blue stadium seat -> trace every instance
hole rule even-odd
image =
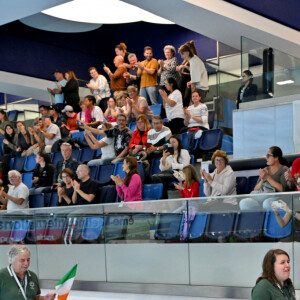
[[[10,238],[11,241],[17,243],[24,241],[24,240],[29,229],[30,221],[28,220],[17,220],[13,222]]]
[[[4,149],[4,142],[3,144],[4,137],[0,137],[0,157],[4,156],[3,155]]]
[[[236,186],[237,194],[240,195],[244,194],[248,194],[248,178],[246,177],[236,177]]]
[[[99,202],[100,203],[112,203],[116,202],[117,196],[116,186],[114,185],[108,185],[101,187],[100,191]]]
[[[22,173],[22,181],[28,188],[29,190],[32,186],[33,172],[28,172],[30,173]]]
[[[189,232],[189,240],[194,240],[192,239],[200,238],[204,233],[205,225],[206,227],[207,217],[208,215],[205,213],[197,213],[190,227]]]
[[[82,230],[82,238],[85,240],[95,240],[99,238],[101,231],[103,227],[104,221],[104,217],[94,216],[96,217],[86,217],[84,220],[84,222]]]
[[[115,166],[113,174],[114,176],[118,175],[123,179],[124,179],[126,174],[125,173],[123,170],[123,162],[118,162],[120,163],[116,163]],[[138,162],[138,170],[140,173],[141,178],[142,182],[143,182],[145,178],[144,169],[142,162]]]
[[[13,156],[10,160],[9,165],[9,169],[12,170],[14,169],[12,169],[13,167],[15,158]]]
[[[142,192],[142,199],[145,200],[158,200],[162,198],[163,186],[162,182],[157,184],[147,184],[143,185]]]
[[[81,158],[80,156],[79,161],[83,162],[87,162],[93,159],[94,159],[95,155],[95,150],[94,150],[90,148],[83,148],[81,151]]]
[[[40,194],[36,195],[30,195],[29,198],[29,207],[32,208],[41,208],[45,206],[44,200],[44,196],[43,194]]]
[[[56,167],[58,162],[59,161],[63,160],[63,159],[62,155],[60,151],[56,152],[53,153],[52,162],[55,167]]]
[[[187,133],[183,133],[180,135],[181,139],[184,149],[188,150],[188,135]]]
[[[202,135],[199,144],[199,150],[212,152],[216,150],[216,149],[220,149],[222,144],[223,132],[221,129],[213,129],[211,130],[207,130],[202,132]]]
[[[223,136],[222,145],[221,150],[225,152],[226,152],[227,155],[232,155],[233,153],[233,140],[232,136],[224,135]]]
[[[235,217],[235,213],[213,213],[208,215],[207,223],[205,231],[205,236],[213,240],[218,240],[226,238],[230,236],[232,232]]]
[[[271,238],[274,238],[278,239],[286,237],[290,235],[291,235],[292,229],[292,218],[285,228],[281,228],[278,223],[276,219],[275,213],[272,211],[267,211],[266,214],[264,225],[264,235]],[[282,218],[284,216],[286,212],[282,210],[278,210],[279,213]]]
[[[162,105],[160,104],[156,104],[158,105],[151,105],[150,108],[153,113],[153,115],[160,115],[161,113]]]
[[[161,172],[159,168],[160,162],[160,158],[156,158],[151,161],[150,172],[150,176],[151,176],[155,174],[159,174]]]
[[[52,192],[50,198],[49,203],[49,207],[53,207],[57,206],[58,200],[58,196],[57,192]]]
[[[110,164],[106,165],[100,165],[98,168],[97,181],[102,185],[107,185],[110,181],[111,183],[111,177],[109,176],[113,175],[115,166],[116,165]]]
[[[132,122],[128,124],[128,128],[132,131],[134,131],[136,127],[136,122]]]
[[[208,114],[208,119],[209,129],[213,129],[214,125],[215,115],[215,111],[209,111]]]
[[[258,236],[262,233],[265,215],[265,214],[264,210],[260,212],[241,212],[236,215],[236,218],[234,228],[234,235],[240,238],[245,239],[250,239]]]
[[[71,136],[72,138],[76,138],[78,137],[83,144],[84,140],[85,142],[84,131],[81,131],[77,132],[73,132]]]
[[[206,197],[206,195],[204,193],[204,179],[201,179],[200,181],[199,192],[199,196],[202,197]]]
[[[95,156],[95,158],[99,158],[100,156],[101,154],[102,156],[102,151],[100,147],[99,150],[98,148]]]
[[[19,112],[18,110],[11,110],[7,112],[7,116],[10,122],[11,121],[17,121],[18,116]]]
[[[25,172],[29,172],[33,171],[36,165],[36,155],[29,155],[31,156],[27,156],[25,160],[24,169]]]
[[[253,191],[255,186],[256,186],[259,176],[249,176],[248,179],[248,193],[252,193],[250,192]]]
[[[157,215],[158,220],[157,221],[157,227],[155,233],[155,239],[162,240],[179,240],[180,238],[180,227],[182,220],[183,215],[182,214],[170,213],[161,213]]]
[[[93,166],[89,167],[90,169],[90,177],[95,180],[97,180],[98,168],[97,166]]]
[[[15,157],[13,161],[12,168],[10,169],[15,170],[21,172],[22,172],[24,165],[25,161],[25,157]]]
[[[75,160],[80,161],[81,153],[82,150],[78,149],[73,149],[72,152],[72,156]]]

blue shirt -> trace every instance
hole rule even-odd
[[[55,94],[55,104],[62,103],[64,102],[64,95],[63,93],[61,94]],[[67,82],[64,78],[63,80],[59,81],[58,83],[62,85],[64,88]],[[58,86],[56,82],[55,90],[56,89],[58,89]]]

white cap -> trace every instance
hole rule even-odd
[[[68,111],[69,112],[73,112],[74,111],[72,106],[68,105],[66,105],[62,111],[64,113]]]

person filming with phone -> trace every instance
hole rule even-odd
[[[181,170],[190,163],[190,156],[188,151],[184,149],[181,141],[179,136],[173,135],[170,139],[170,144],[164,146],[163,156],[160,161],[159,169],[161,170],[161,173],[152,175],[152,179],[153,183],[163,183],[163,192],[162,199],[168,199],[168,195],[167,191],[169,183],[173,181],[178,181],[174,175],[174,171],[178,171]]]

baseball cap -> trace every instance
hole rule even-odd
[[[73,112],[74,111],[72,106],[68,105],[66,105],[62,111],[63,113],[68,112]]]

